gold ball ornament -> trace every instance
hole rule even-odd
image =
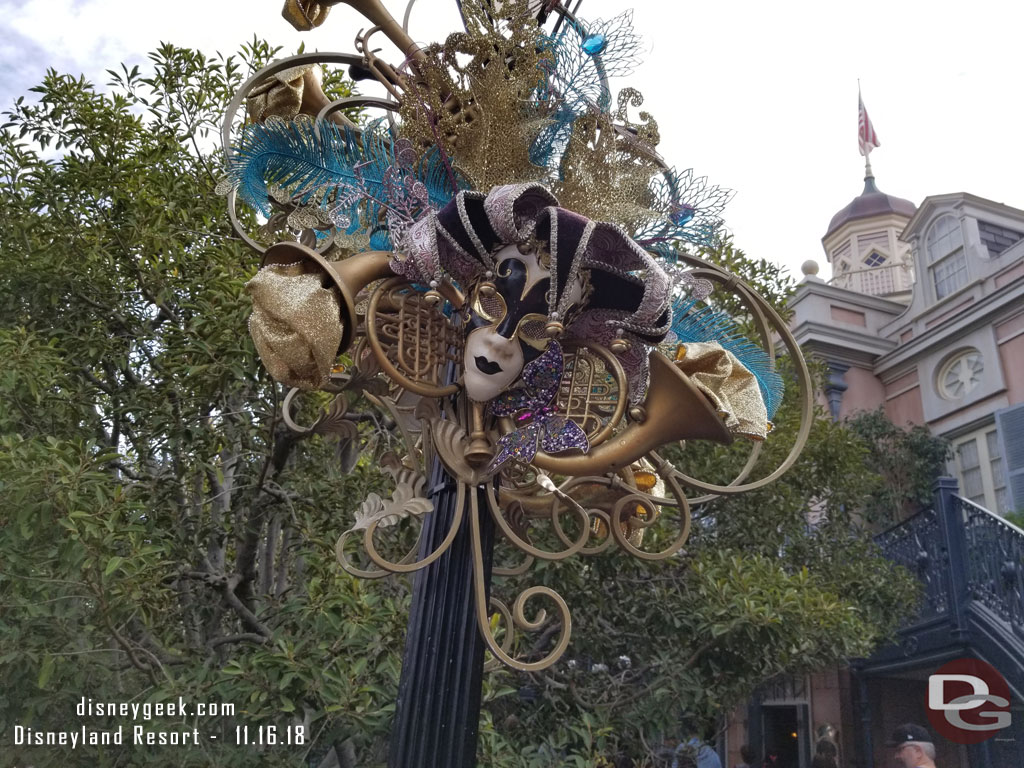
[[[428,305],[433,306],[437,305],[442,299],[442,295],[436,290],[439,284],[437,280],[430,281],[430,289],[424,295],[424,300]]]

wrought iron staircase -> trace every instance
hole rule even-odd
[[[966,656],[983,659],[1001,672],[1009,684],[1017,708],[1024,700],[1024,531],[995,514],[957,494],[956,480],[942,477],[936,482],[933,508],[921,512],[879,535],[876,540],[885,555],[917,576],[924,590],[919,610],[899,632],[897,641],[854,665],[857,676],[863,681],[872,676],[896,675],[910,670],[935,669],[949,659]],[[987,745],[971,748],[971,767],[1003,765]],[[1024,735],[1024,718],[1015,715],[1014,733]],[[872,750],[869,735],[864,752],[871,756]],[[1024,745],[1016,745],[1013,750],[1024,754]],[[866,733],[870,713],[863,714]]]
[[[902,659],[940,658],[945,650],[968,648],[1002,672],[1016,695],[1024,700],[1024,530],[957,494],[954,480],[944,477],[936,484],[935,505],[885,532],[876,539],[886,556],[916,574],[923,584],[924,594],[919,613],[900,632],[900,643],[881,649],[871,660],[873,666]]]

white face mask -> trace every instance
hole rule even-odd
[[[464,383],[467,394],[471,400],[479,402],[488,402],[513,384],[521,375],[524,365],[524,357],[520,343],[516,337],[506,338],[498,333],[494,324],[472,330],[466,338],[464,359],[465,371]]]
[[[513,385],[519,378],[525,364],[539,355],[549,342],[545,330],[548,309],[547,294],[550,278],[548,270],[539,263],[536,253],[521,254],[516,245],[508,245],[494,255],[497,272],[494,280],[495,294],[487,298],[476,291],[471,298],[471,312],[464,350],[464,387],[470,399],[477,402],[488,402]],[[583,283],[580,277],[569,288],[574,304],[582,297]]]

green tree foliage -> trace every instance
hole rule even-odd
[[[279,421],[280,391],[260,368],[245,330],[249,307],[242,286],[257,268],[256,258],[232,235],[216,185],[214,139],[226,103],[249,71],[273,54],[256,42],[239,59],[207,59],[196,52],[165,45],[151,56],[153,75],[115,71],[109,92],[53,71],[36,90],[38,101],[18,100],[0,137],[0,354],[5,362],[0,379],[0,639],[0,730],[9,751],[15,723],[43,731],[132,726],[131,718],[78,718],[75,707],[83,696],[98,702],[222,702],[236,705],[235,718],[169,718],[141,724],[160,730],[198,730],[220,737],[198,749],[14,749],[18,764],[74,765],[251,765],[258,750],[233,746],[235,724],[275,726],[283,740],[287,726],[304,728],[304,746],[262,749],[261,765],[298,765],[336,739],[352,736],[361,748],[380,742],[394,699],[407,596],[402,582],[372,587],[341,574],[331,551],[341,516],[380,479],[364,466],[345,474],[333,443],[297,440]]]
[[[935,478],[944,473],[947,462],[951,454],[948,441],[933,436],[925,426],[900,427],[889,420],[882,408],[874,411],[858,413],[847,420],[847,427],[862,439],[868,448],[866,464],[878,478],[875,489],[871,492],[863,506],[863,513],[867,520],[882,527],[894,524],[931,504],[932,486]]]
[[[166,46],[151,55],[152,75],[115,71],[108,91],[51,71],[32,100],[15,103],[0,136],[0,498],[0,726],[7,751],[15,723],[43,731],[132,726],[131,719],[77,716],[81,697],[98,702],[216,702],[236,705],[235,716],[166,718],[139,725],[220,736],[197,749],[14,748],[13,761],[40,766],[304,765],[349,738],[362,766],[381,765],[394,703],[409,589],[401,578],[362,583],[341,572],[331,550],[355,506],[383,480],[365,461],[350,469],[346,452],[329,439],[296,437],[280,421],[281,392],[260,368],[245,329],[248,307],[242,287],[258,265],[229,229],[223,199],[214,194],[217,161],[212,141],[225,106],[244,77],[274,54],[254,41],[238,61]],[[574,610],[573,642],[566,659],[543,674],[492,673],[486,681],[480,764],[500,768],[597,764],[621,754],[642,764],[686,714],[696,727],[715,723],[760,684],[781,673],[797,674],[864,654],[889,633],[913,594],[906,580],[877,556],[850,516],[872,488],[865,444],[847,428],[819,419],[803,457],[784,480],[747,496],[694,507],[694,531],[685,551],[665,563],[649,564],[615,553],[536,566],[527,577],[558,588]],[[726,481],[745,461],[749,445],[728,449],[691,445],[671,457],[693,475]],[[790,290],[784,274],[726,244],[707,255],[752,281],[778,306]],[[780,461],[799,416],[793,392],[778,416],[779,440],[767,440],[754,474]],[[234,727],[274,726],[280,742],[289,726],[303,728],[304,744],[235,747]]]

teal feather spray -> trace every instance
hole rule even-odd
[[[768,354],[759,346],[740,333],[732,319],[726,314],[709,306],[697,307],[697,300],[693,298],[678,298],[673,305],[673,321],[672,331],[680,343],[700,343],[715,342],[734,355],[752,374],[756,379],[766,406],[768,418],[772,418],[781,403],[784,390],[784,383]]]
[[[347,127],[343,129],[328,121],[291,121],[274,120],[245,127],[228,164],[227,175],[242,200],[265,216],[269,216],[268,185],[279,185],[303,205],[320,198],[317,204],[325,205],[333,199],[333,206],[340,206],[350,223],[349,232],[378,228],[385,208],[407,209],[408,201],[389,199],[396,189],[393,174],[407,172],[396,162],[395,147],[384,120],[372,121],[361,134]],[[427,194],[423,203],[430,208],[439,209],[454,196],[455,191],[437,153],[428,153],[414,165],[415,180],[422,182]]]

